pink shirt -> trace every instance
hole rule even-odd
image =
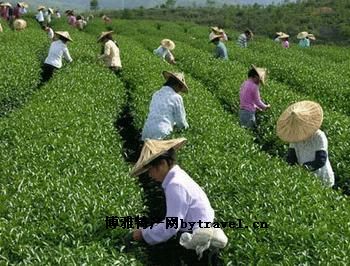
[[[282,43],[282,47],[285,48],[289,48],[289,41],[285,40],[287,41],[283,41]]]
[[[259,89],[259,86],[254,83],[251,79],[247,79],[242,85],[240,91],[240,108],[247,111],[255,112],[257,107],[258,108],[263,110],[267,108],[267,105],[261,101]]]
[[[68,18],[68,23],[73,26],[75,26],[76,22],[76,17],[72,15],[71,14]]]

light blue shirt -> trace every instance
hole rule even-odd
[[[299,46],[303,48],[310,47],[310,40],[306,38],[302,39],[299,41]]]
[[[166,199],[166,217],[178,217],[179,227],[181,219],[188,224],[188,222],[196,222],[192,229],[189,225],[188,228],[174,228],[174,227],[166,229],[166,220],[163,220],[160,224],[155,224],[152,228],[148,227],[146,229],[142,229],[142,234],[143,238],[148,244],[153,245],[167,241],[179,231],[187,231],[199,228],[199,220],[204,223],[200,227],[205,227],[205,222],[212,223],[214,219],[214,212],[205,193],[199,185],[183,170],[176,164],[168,173],[162,183],[162,186],[164,190]]]
[[[151,102],[148,116],[143,129],[142,136],[142,140],[145,140],[146,138],[153,139],[162,139],[169,135],[172,132],[175,125],[179,128],[188,128],[188,124],[186,118],[186,114],[183,102],[182,96],[174,91],[171,87],[167,86],[163,86],[162,88],[153,94]]]
[[[228,60],[228,56],[227,49],[224,43],[220,41],[219,42],[216,46],[215,53],[215,58],[224,59],[224,60]]]
[[[165,59],[166,56],[169,56],[170,58],[170,55],[167,55],[171,52],[168,49],[161,46],[160,46],[152,52],[154,53],[154,54]]]

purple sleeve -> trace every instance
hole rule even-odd
[[[258,88],[254,90],[253,95],[254,104],[258,107],[263,110],[267,108],[267,105],[263,102],[262,101],[260,97],[260,95],[259,88]]]

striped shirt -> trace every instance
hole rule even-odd
[[[247,48],[248,44],[248,39],[246,35],[244,34],[246,33],[242,33],[239,37],[237,43],[239,47],[243,48]]]

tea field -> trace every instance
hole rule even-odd
[[[184,71],[190,91],[183,96],[189,124],[189,130],[174,133],[173,137],[185,136],[189,142],[178,155],[179,164],[203,187],[215,211],[217,221],[232,221],[241,218],[247,225],[257,221],[268,222],[268,229],[224,229],[229,239],[228,246],[220,253],[226,265],[348,265],[350,258],[350,198],[344,194],[349,189],[350,165],[350,79],[348,73],[350,61],[347,49],[329,46],[314,46],[309,49],[299,49],[295,44],[287,51],[270,40],[258,36],[245,50],[236,46],[237,32],[227,32],[233,39],[227,43],[230,60],[225,62],[212,58],[213,46],[208,43],[208,28],[188,23],[116,20],[107,27],[117,33],[115,37],[120,47],[123,73],[116,77],[97,58],[101,48],[95,39],[108,28],[96,18],[82,31],[70,28],[64,19],[53,23],[55,30],[68,30],[74,41],[68,45],[73,61],[55,73],[51,80],[45,84],[39,84],[41,67],[50,43],[45,34],[33,20],[29,19],[29,28],[22,32],[5,31],[1,35],[0,68],[0,265],[149,265],[148,249],[139,243],[127,248],[123,240],[130,230],[121,228],[106,229],[105,216],[151,215],[161,211],[161,197],[155,185],[148,186],[129,176],[131,166],[130,150],[137,152],[138,148],[136,140],[146,118],[152,94],[164,83],[161,72],[165,70]],[[302,168],[289,166],[284,159],[288,146],[277,138],[275,130],[278,117],[285,108],[293,102],[306,99],[317,101],[322,105],[325,114],[322,128],[328,136],[330,160],[336,173],[340,178],[338,190],[326,188],[311,174]],[[261,91],[262,98],[271,105],[271,109],[258,115],[260,125],[258,137],[241,128],[238,122],[239,90],[251,63],[269,69],[268,83]],[[175,56],[177,64],[172,66],[155,57],[152,52],[163,38],[170,38],[176,42]],[[123,130],[118,123],[124,119]]]

